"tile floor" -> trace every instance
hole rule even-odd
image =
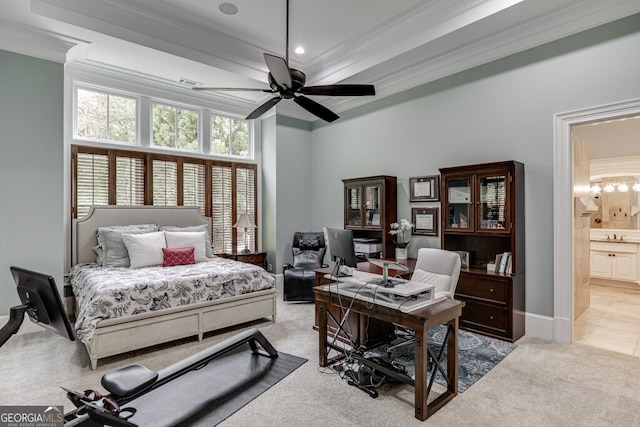
[[[574,322],[574,341],[634,356],[640,357],[640,290],[622,288],[600,285],[591,285],[591,306]]]

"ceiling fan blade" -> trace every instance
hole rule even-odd
[[[249,88],[238,88],[218,87],[192,87],[193,90],[200,91],[255,91],[269,93],[274,93],[275,91],[269,89]]]
[[[291,73],[285,59],[280,57],[264,53],[264,58],[270,73],[277,84],[281,87],[288,89],[292,88],[292,84]]]
[[[280,102],[282,98],[280,97],[274,97],[269,100],[260,106],[252,112],[246,117],[247,120],[254,119],[258,118],[269,110],[279,102]]]
[[[320,118],[328,122],[332,122],[338,119],[340,117],[330,110],[315,101],[303,96],[297,96],[293,98],[294,102],[295,102],[306,110]]]
[[[343,96],[366,96],[375,95],[375,89],[373,85],[355,84],[338,84],[334,85],[312,86],[302,88],[298,90],[299,93],[307,95]]]

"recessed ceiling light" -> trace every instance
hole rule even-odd
[[[305,49],[301,46],[299,46],[295,48],[295,53],[298,54],[303,54],[305,53]]]
[[[228,3],[221,3],[219,7],[220,12],[221,12],[226,15],[233,15],[237,14],[238,10],[238,9],[234,4]]]

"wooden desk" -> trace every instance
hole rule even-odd
[[[407,259],[403,260],[387,259],[391,261],[406,265],[410,268],[410,271],[395,270],[389,267],[389,276],[392,277],[398,276],[409,279],[413,272],[416,263],[416,259]],[[315,269],[315,285],[318,286],[334,282],[333,280],[325,278],[324,276],[333,272],[333,267],[327,267],[325,268]],[[367,262],[357,263],[357,270],[380,275],[382,274],[382,268],[374,264]]]
[[[458,393],[458,319],[462,312],[463,303],[456,300],[448,299],[408,313],[371,303],[332,292],[328,292],[328,286],[314,288],[319,331],[319,366],[326,366],[336,361],[338,357],[328,360],[329,345],[328,340],[328,313],[331,306],[351,305],[351,311],[387,322],[391,322],[415,330],[415,417],[423,421],[443,406]],[[447,390],[435,399],[428,406],[428,356],[431,351],[427,345],[427,333],[430,329],[442,324],[447,324],[449,331],[447,342],[442,344],[447,346],[447,369],[446,376],[448,380]],[[431,357],[438,359],[432,352]],[[436,367],[431,375],[435,375]]]
[[[390,323],[381,321],[377,319],[370,319],[366,316],[356,313],[352,313],[347,320],[349,330],[351,331],[351,338],[356,346],[374,346],[386,341],[390,340],[393,334],[393,327]],[[416,259],[410,259],[397,261],[389,259],[392,261],[407,265],[411,269],[408,272],[399,270],[389,269],[389,277],[399,276],[408,279],[410,278],[416,263]],[[335,281],[325,277],[333,272],[333,267],[327,267],[325,268],[315,269],[315,286],[319,286],[329,284]],[[376,274],[382,274],[382,268],[374,264],[367,262],[359,262],[356,270]],[[332,314],[341,321],[342,319],[342,312],[339,307],[330,308]],[[316,301],[316,313],[315,317],[314,330],[318,330],[318,304]],[[330,326],[330,333],[336,333],[335,329]],[[349,341],[345,338],[339,338],[343,341]]]

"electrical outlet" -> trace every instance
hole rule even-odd
[[[268,271],[271,272],[272,272],[272,265],[270,262],[268,265]]]

